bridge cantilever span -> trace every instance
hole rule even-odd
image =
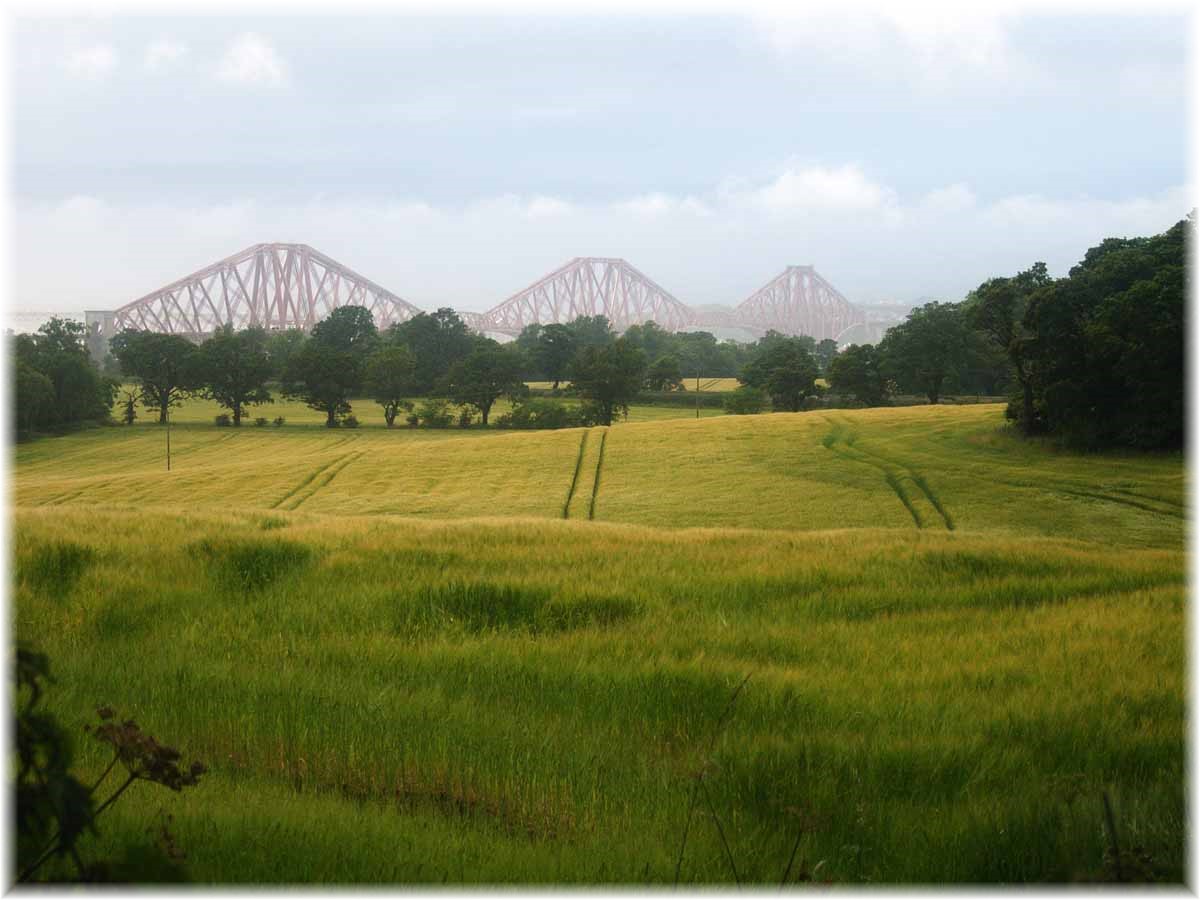
[[[145,329],[201,339],[220,326],[309,329],[339,306],[360,305],[369,309],[380,329],[408,320],[422,312],[416,306],[305,244],[266,243],[252,246],[112,311],[87,311],[89,345],[102,357],[108,338],[123,328]],[[463,312],[460,317],[476,332],[517,336],[529,324],[567,323],[581,316],[605,316],[618,332],[651,320],[667,331],[712,327],[741,329],[759,336],[771,329],[786,334],[838,339],[854,326],[867,324],[864,312],[850,303],[810,266],[790,266],[736,307],[690,307],[622,258],[577,257],[483,313]]]
[[[624,260],[619,258],[576,257],[481,315],[482,330],[517,336],[529,324],[567,323],[581,316],[606,316],[616,330],[623,331],[633,325],[652,320],[667,330],[676,331],[692,323],[694,316],[691,310],[658,284]]]
[[[421,310],[370,280],[304,244],[271,243],[254,245],[125,305],[113,312],[115,328],[142,328],[198,338],[227,323],[237,328],[260,326],[268,329],[309,328],[340,306],[361,305],[370,310],[380,328],[408,320]]]

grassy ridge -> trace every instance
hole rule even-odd
[[[169,799],[140,788],[115,808],[100,841],[139,835],[158,806],[169,808],[198,881],[652,882],[733,880],[777,885],[800,835],[792,875],[844,882],[1030,881],[1111,878],[1100,795],[1112,797],[1129,871],[1174,880],[1182,878],[1184,729],[1184,473],[1180,458],[1074,456],[1010,438],[993,406],[734,417],[533,433],[177,428],[175,471],[160,472],[163,433],[151,426],[99,431],[17,447],[13,485],[16,635],[36,637],[55,664],[51,706],[66,723],[83,723],[97,704],[110,703],[214,769],[200,789]],[[681,862],[679,850],[697,771],[707,772]],[[733,690],[749,674],[725,727],[715,732]],[[81,766],[99,770],[100,755],[82,745]]]

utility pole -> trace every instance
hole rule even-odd
[[[169,405],[165,410],[166,438],[166,468],[169,473],[171,467],[170,452],[170,430]]]
[[[700,404],[699,400],[700,384],[700,367],[699,358],[698,356],[696,380],[695,403],[695,408],[696,418],[700,419]]]

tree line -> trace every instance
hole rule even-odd
[[[1042,261],[1012,276],[988,279],[959,303],[930,303],[912,311],[904,323],[889,330],[878,346],[853,346],[840,353],[830,367],[830,387],[869,405],[881,405],[897,390],[920,392],[935,404],[948,386],[969,377],[990,382],[989,394],[1002,390],[1012,396],[1005,414],[1026,435],[1053,435],[1079,448],[1125,447],[1157,450],[1183,447],[1184,415],[1186,256],[1194,225],[1194,215],[1153,237],[1109,238],[1090,250],[1064,278],[1050,278]]]

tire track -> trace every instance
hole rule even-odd
[[[905,464],[899,463],[875,451],[870,451],[856,445],[857,434],[848,431],[843,423],[831,422],[832,429],[822,440],[822,445],[835,454],[846,460],[869,466],[881,472],[886,482],[906,509],[919,529],[926,527],[925,518],[915,502],[915,498],[905,487],[905,481],[910,482],[941,519],[946,530],[954,530],[955,526],[952,518],[934,491],[930,488],[923,475]]]
[[[602,465],[603,465],[608,429],[606,428],[601,435],[598,457],[593,482],[589,506],[588,515],[588,520],[594,520],[595,508],[598,493],[600,485]]]
[[[302,496],[290,506],[284,508],[290,511],[297,509],[304,503],[330,484],[340,472],[363,456],[366,451],[360,451],[356,453],[350,453],[338,460],[335,468],[326,467],[326,474],[322,480],[317,480],[311,490]]]
[[[570,505],[575,493],[590,431],[585,429],[582,433],[576,461],[573,474],[563,507],[562,512],[562,519],[569,519],[569,513]]]
[[[278,500],[268,508],[275,509],[280,507],[285,502],[302,490],[321,474],[332,466],[346,457],[338,457],[316,468],[309,475],[290,491]]]

